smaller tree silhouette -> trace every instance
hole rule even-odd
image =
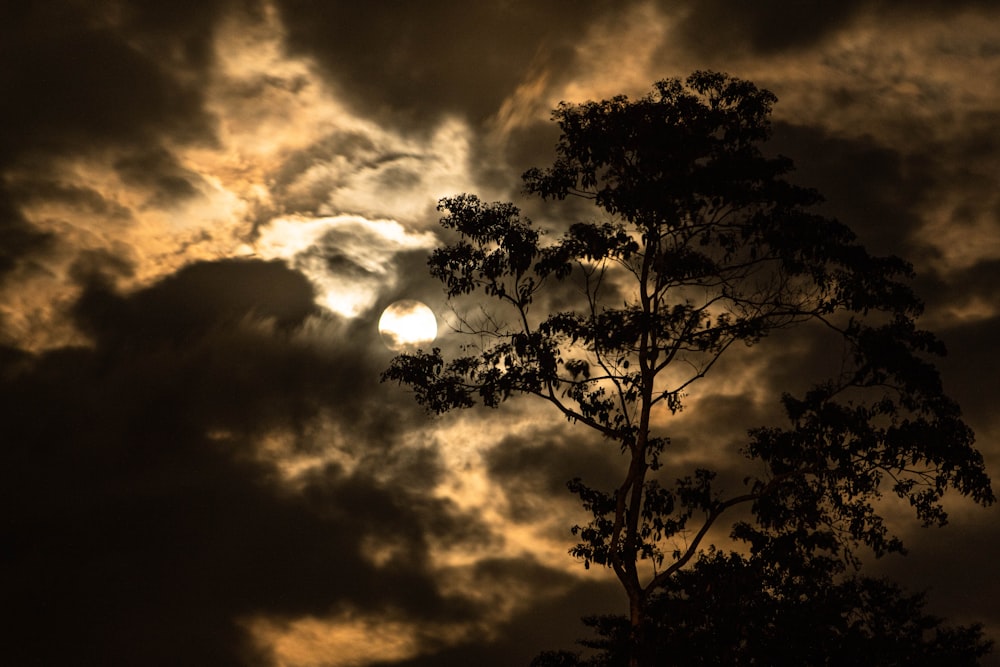
[[[840,578],[842,563],[823,559],[778,564],[771,558],[710,550],[701,555],[693,567],[678,573],[667,585],[650,597],[645,635],[649,638],[652,664],[692,666],[765,664],[774,667],[864,666],[869,667],[970,667],[991,650],[992,642],[984,639],[981,626],[951,627],[924,611],[924,594],[908,594],[890,581],[858,576]],[[546,651],[533,660],[530,667],[627,667],[630,655],[628,618],[620,616],[597,616],[584,619],[598,636],[579,642],[597,652],[589,659],[568,651]]]
[[[986,505],[994,498],[972,435],[926,356],[944,353],[940,341],[914,324],[922,305],[906,283],[912,268],[900,258],[870,256],[846,226],[811,211],[821,196],[785,180],[791,161],[763,154],[774,96],[746,81],[711,72],[695,72],[687,81],[660,81],[648,97],[561,105],[553,114],[562,131],[553,166],[524,173],[526,192],[552,200],[578,198],[594,203],[600,220],[573,223],[559,239],[549,241],[512,203],[485,203],[468,193],[441,200],[442,224],[456,235],[455,242],[434,251],[428,264],[451,298],[493,302],[482,322],[461,322],[468,343],[460,356],[445,360],[439,350],[396,356],[382,378],[407,383],[427,410],[439,413],[480,403],[495,407],[518,395],[548,403],[571,423],[598,433],[624,454],[620,481],[613,489],[596,489],[580,478],[569,483],[592,519],[571,529],[580,541],[570,552],[584,563],[610,567],[629,600],[629,665],[652,665],[658,638],[648,637],[651,606],[678,586],[689,566],[708,572],[706,535],[736,507],[748,508],[753,519],[732,524],[732,537],[745,542],[755,562],[854,561],[852,548],[864,544],[878,555],[903,549],[873,504],[886,492],[907,501],[926,525],[945,522],[941,497],[949,487]],[[670,445],[669,426],[688,394],[738,342],[750,348],[766,337],[810,322],[823,325],[843,354],[840,372],[797,397],[782,395],[787,425],[751,428],[746,445],[722,465],[747,464],[743,487],[718,489],[716,469],[685,467]],[[558,312],[535,312],[535,299],[555,291],[565,303],[571,287],[582,298]],[[662,614],[655,627],[674,623]],[[684,548],[674,546],[681,535],[688,536]]]

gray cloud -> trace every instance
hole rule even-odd
[[[427,493],[438,477],[439,463],[431,451],[390,456],[408,411],[373,402],[376,362],[348,340],[322,348],[296,343],[290,333],[313,314],[311,288],[302,277],[270,262],[199,263],[134,295],[122,296],[99,284],[88,286],[75,309],[78,320],[94,341],[93,348],[64,348],[34,356],[5,348],[0,375],[7,463],[2,472],[4,538],[2,587],[14,616],[4,629],[5,659],[16,663],[264,665],[238,621],[252,615],[292,616],[327,613],[343,605],[372,610],[397,609],[423,618],[456,621],[481,612],[473,602],[442,594],[428,567],[429,539],[477,543],[489,538],[475,519]],[[329,407],[349,434],[346,440],[315,444],[357,452],[362,462],[352,470],[331,462],[306,474],[295,493],[282,485],[270,465],[257,457],[259,434],[285,428],[294,432]],[[365,540],[373,537],[404,545],[399,556],[377,566],[365,555]]]
[[[400,120],[424,122],[446,112],[464,114],[477,121],[493,113],[505,97],[518,85],[531,66],[542,64],[560,71],[572,62],[572,47],[585,27],[615,7],[607,2],[575,3],[562,1],[551,3],[479,3],[460,7],[446,1],[411,5],[354,4],[317,2],[312,0],[279,0],[278,5],[288,29],[288,47],[294,52],[314,56],[352,103],[367,114],[387,114]]]
[[[687,3],[677,33],[687,47],[700,55],[716,58],[720,55],[735,56],[748,54],[769,55],[777,52],[813,49],[827,37],[849,26],[853,19],[864,12],[875,12],[882,21],[895,22],[912,15],[930,14],[940,19],[954,15],[968,8],[990,8],[988,0],[922,0],[915,2],[900,0],[881,2],[870,0],[849,0],[832,4],[821,0],[768,0],[752,3],[741,3],[728,0],[710,0]],[[676,10],[676,3],[660,3],[669,14]]]
[[[151,192],[150,203],[162,208],[168,208],[198,195],[199,191],[198,187],[202,182],[201,177],[194,172],[181,166],[173,155],[161,148],[147,151],[132,153],[117,160],[114,166],[124,183],[138,187]]]
[[[541,592],[549,592],[554,588],[565,587],[564,591],[544,598],[529,609],[497,627],[491,635],[474,637],[451,646],[431,646],[426,654],[408,660],[374,663],[372,667],[428,667],[478,665],[485,667],[509,667],[513,665],[526,665],[542,650],[572,646],[582,634],[583,626],[579,623],[562,623],[563,619],[572,618],[601,609],[617,609],[620,601],[617,586],[608,581],[571,581],[565,574],[557,573],[529,562],[494,561],[483,564],[476,572],[485,580],[514,583],[529,581]]]
[[[214,120],[204,108],[201,75],[210,62],[212,27],[229,1],[202,3],[182,7],[152,1],[118,3],[118,12],[111,12],[111,5],[66,1],[57,3],[19,3],[0,12],[0,172],[18,171],[18,180],[0,179],[0,234],[4,236],[0,273],[12,270],[20,258],[51,249],[44,236],[18,213],[23,201],[45,195],[46,186],[52,191],[49,159],[90,155],[103,150],[124,152],[123,164],[135,163],[151,149],[165,141],[210,143],[214,140]],[[176,167],[169,158],[142,164],[143,174],[134,176],[175,194],[184,189]],[[92,208],[101,204],[90,194],[86,202]],[[152,149],[152,154],[165,155],[164,149]],[[108,211],[120,217],[121,210]]]
[[[69,4],[56,16],[45,15],[44,10],[27,9],[12,22],[6,22],[0,56],[5,63],[18,63],[17,67],[6,66],[0,79],[0,94],[5,103],[0,108],[0,118],[6,127],[16,127],[19,131],[3,133],[0,153],[9,157],[23,153],[88,151],[98,145],[137,145],[167,135],[183,140],[210,140],[212,129],[210,117],[204,112],[199,88],[182,82],[155,54],[140,51],[123,35],[103,24],[100,16],[87,15]]]
[[[0,183],[0,280],[17,265],[21,257],[39,252],[51,247],[53,239],[50,234],[39,231],[24,218],[19,207],[12,201],[9,192],[4,192],[2,180]]]

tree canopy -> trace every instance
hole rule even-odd
[[[554,202],[576,197],[593,203],[597,219],[573,223],[556,239],[543,232],[512,203],[487,203],[468,193],[440,200],[441,222],[456,240],[432,253],[428,266],[453,300],[471,297],[493,303],[481,321],[462,320],[460,329],[469,336],[461,354],[446,360],[439,349],[396,357],[382,377],[409,385],[428,411],[440,413],[480,403],[494,407],[522,395],[547,403],[578,427],[594,430],[623,452],[620,482],[612,489],[598,489],[577,478],[568,483],[592,519],[572,529],[579,541],[570,552],[585,564],[611,567],[629,597],[629,665],[652,664],[657,639],[646,636],[651,608],[682,583],[688,568],[709,568],[707,534],[736,507],[748,508],[751,519],[733,520],[730,534],[745,545],[752,562],[855,563],[855,549],[862,544],[878,555],[903,549],[878,510],[877,499],[888,493],[906,501],[923,524],[944,524],[943,494],[950,488],[985,505],[995,500],[974,437],[929,359],[945,352],[940,340],[915,324],[923,305],[909,286],[913,268],[900,258],[871,256],[845,224],[817,213],[818,192],[789,182],[790,159],[764,154],[775,96],[749,82],[713,72],[696,72],[685,80],[660,80],[648,96],[559,105],[553,115],[561,130],[553,165],[524,173],[525,192]],[[669,424],[696,385],[736,343],[752,347],[770,335],[809,323],[820,324],[838,340],[844,355],[837,374],[819,379],[805,394],[780,396],[786,423],[750,426],[743,449],[731,453],[752,463],[741,487],[723,489],[710,468],[686,469],[672,458]],[[574,307],[543,313],[532,304],[569,283],[584,295]],[[678,550],[674,537],[687,534],[686,547]]]

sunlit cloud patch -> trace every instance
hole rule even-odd
[[[283,259],[307,275],[316,284],[319,303],[333,312],[348,317],[355,317],[372,307],[385,290],[394,287],[400,278],[395,271],[394,256],[402,252],[431,249],[436,243],[436,236],[430,232],[411,232],[398,222],[389,220],[368,220],[355,216],[338,216],[326,218],[307,219],[299,217],[276,218],[263,227],[254,246],[258,255],[266,259]]]

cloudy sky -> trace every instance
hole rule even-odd
[[[586,520],[563,484],[579,474],[600,483],[617,454],[575,434],[557,415],[521,402],[431,419],[402,388],[377,381],[391,357],[375,326],[385,305],[416,298],[446,314],[439,287],[425,274],[425,254],[440,241],[436,199],[463,191],[520,203],[541,226],[591,214],[521,200],[520,173],[551,161],[557,133],[548,116],[558,102],[644,94],[655,80],[712,68],[752,80],[778,94],[773,149],[796,160],[795,179],[826,194],[825,212],[851,225],[870,249],[914,261],[927,310],[920,324],[942,336],[951,352],[941,365],[947,388],[960,401],[994,477],[1000,475],[1000,295],[1000,10],[992,0],[780,0],[519,1],[390,3],[305,0],[54,0],[6,3],[0,9],[0,554],[0,591],[9,616],[0,634],[0,663],[17,665],[504,666],[524,664],[541,649],[567,647],[583,633],[580,615],[623,610],[624,599],[606,573],[584,569],[567,554],[572,523]],[[1000,639],[1000,512],[953,499],[949,527],[923,530],[901,514],[897,525],[912,553],[873,564],[918,589],[930,588],[933,610],[962,622],[980,620]],[[775,417],[777,395],[807,383],[800,370],[822,365],[822,349],[807,338],[770,341],[732,361],[695,393],[671,430],[681,461],[717,461],[736,452],[743,429]]]

